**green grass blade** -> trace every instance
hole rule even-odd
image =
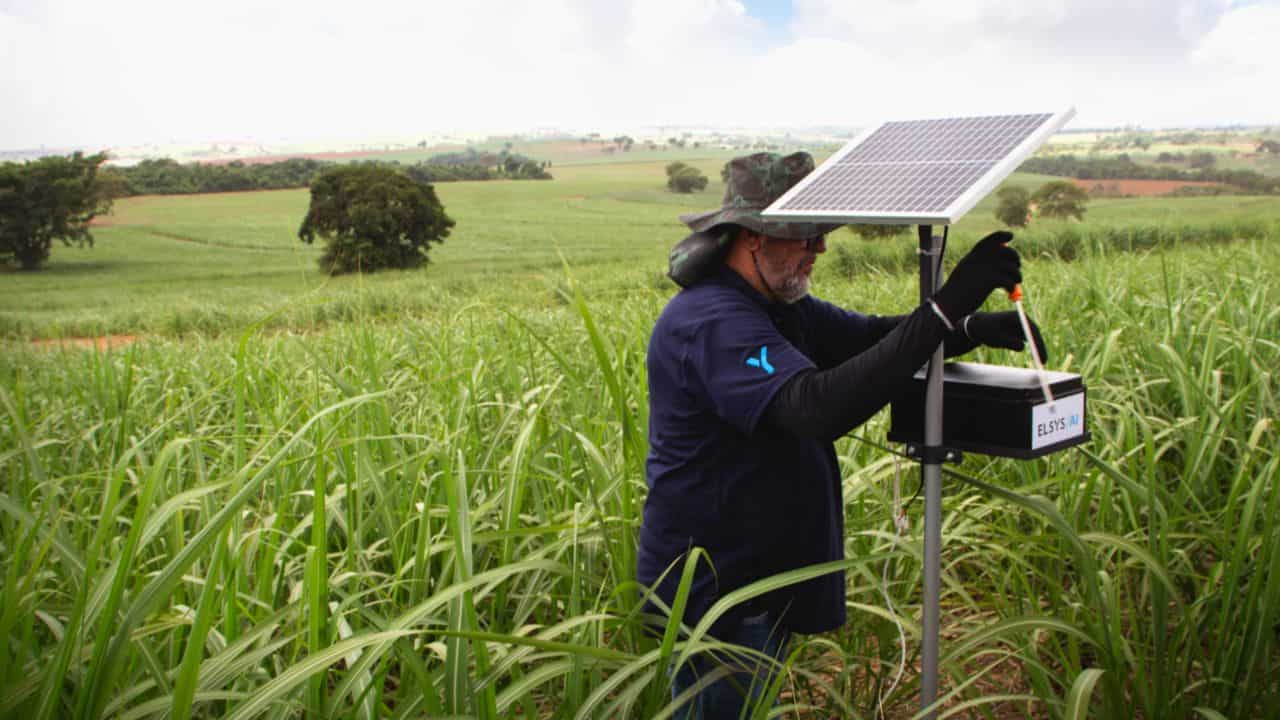
[[[99,622],[93,657],[87,669],[87,691],[83,698],[88,704],[82,706],[81,712],[92,717],[100,716],[118,666],[118,653],[131,629],[128,625],[116,626],[118,610],[130,577],[136,550],[161,481],[180,449],[186,444],[186,440],[175,440],[166,444],[148,472],[142,488],[137,498],[137,507],[118,561],[115,566],[110,586],[110,593]]]
[[[181,579],[181,574],[202,554],[206,552],[222,530],[227,527],[243,505],[260,490],[261,485],[315,423],[325,416],[366,401],[382,393],[373,393],[341,401],[322,410],[305,423],[260,469],[251,473],[252,466],[246,465],[239,474],[248,478],[241,482],[233,482],[233,486],[240,485],[240,490],[225,502],[222,508],[161,570],[137,595],[120,621],[116,624],[113,639],[104,657],[104,662],[115,663],[131,638],[133,629],[142,621],[160,599],[169,593]]]
[[[195,617],[182,658],[174,688],[170,716],[174,720],[189,720],[194,700],[196,696],[200,669],[205,650],[205,643],[214,620],[214,613],[217,606],[218,578],[226,550],[226,535],[219,535],[214,542],[214,552],[208,566],[208,572],[197,604]]]
[[[1086,720],[1094,688],[1104,671],[1096,668],[1090,668],[1081,672],[1074,681],[1067,695],[1065,708],[1063,716],[1063,720]]]
[[[270,708],[272,704],[286,701],[297,688],[313,674],[321,671],[349,654],[378,644],[390,642],[414,634],[413,630],[392,630],[365,634],[335,643],[317,654],[307,656],[284,670],[259,688],[243,702],[236,705],[225,720],[245,720],[256,717]]]

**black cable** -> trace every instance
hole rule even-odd
[[[937,254],[936,263],[935,276],[937,279],[937,287],[934,288],[935,292],[941,287],[943,280],[943,259],[947,244],[949,232],[949,225],[943,225],[944,229],[942,237],[942,241]]]
[[[918,459],[906,453],[868,439],[851,433],[844,436],[869,445],[883,452],[897,456],[902,459],[908,460],[914,463],[918,463]],[[918,484],[916,491],[903,506],[904,513],[914,501],[920,497],[923,489],[923,481]],[[944,463],[941,468],[944,479],[948,476],[964,481],[966,476],[961,473],[949,470]]]
[[[922,492],[924,484],[923,481],[919,482],[915,492],[907,502],[902,505],[902,512],[905,513],[920,496]]]

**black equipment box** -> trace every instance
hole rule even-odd
[[[1045,371],[1054,401],[1053,408],[1046,402],[1035,370],[982,364],[957,362],[945,364],[943,372],[943,447],[994,456],[1031,459],[1087,442],[1090,438],[1086,422],[1086,388],[1079,375],[1061,372]],[[907,389],[892,401],[888,439],[892,442],[923,444],[926,367],[916,373]]]

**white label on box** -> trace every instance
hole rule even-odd
[[[1084,419],[1084,393],[1077,393],[1070,396],[1055,399],[1055,404],[1045,403],[1034,406],[1032,410],[1031,445],[1033,450],[1052,445],[1083,435],[1085,430]]]

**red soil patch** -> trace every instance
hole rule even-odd
[[[131,335],[108,335],[95,337],[81,337],[32,340],[33,347],[50,349],[57,348],[72,348],[105,350],[106,349],[125,347],[139,340],[139,336]]]
[[[1222,185],[1214,182],[1131,179],[1112,179],[1096,180],[1073,179],[1072,182],[1096,197],[1140,197],[1165,195],[1183,187],[1212,187]]]

